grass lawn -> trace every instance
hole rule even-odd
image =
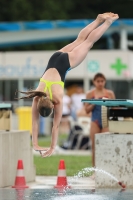
[[[57,176],[58,170],[59,161],[62,159],[65,161],[66,169],[67,176],[72,176],[84,168],[93,166],[92,165],[91,162],[91,158],[90,156],[86,156],[70,155],[53,155],[53,156],[45,158],[43,158],[40,156],[34,156],[34,163],[36,167],[36,174],[39,175],[53,176],[53,175]]]
[[[53,176],[53,175],[57,176],[58,170],[59,161],[62,159],[65,161],[67,176],[72,176],[81,170],[86,167],[90,167],[92,166],[91,162],[91,158],[88,154],[88,156],[68,155],[52,155],[51,157],[43,158],[40,156],[34,156],[34,163],[36,167],[36,174],[39,175]],[[51,140],[51,136],[44,136],[38,138],[38,142],[39,146],[45,147],[49,147],[50,145]],[[58,144],[60,145],[66,140],[68,136],[65,134],[60,134],[59,137]]]
[[[51,142],[51,136],[49,135],[41,137],[38,138],[38,142],[39,146],[45,147],[49,147]],[[68,135],[66,134],[59,134],[58,143],[60,145],[65,141],[67,140]]]

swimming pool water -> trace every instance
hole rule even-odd
[[[90,190],[70,189],[66,191],[59,191],[55,189],[27,189],[23,190],[9,189],[0,189],[0,200],[46,200],[44,199],[49,200],[133,200],[133,190],[118,190],[110,189],[112,190],[107,189],[103,190]]]

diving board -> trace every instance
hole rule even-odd
[[[11,110],[12,105],[9,103],[0,103],[0,109],[9,109],[10,108]]]
[[[125,99],[82,99],[82,102],[91,104],[103,106],[110,107],[133,107],[133,100]]]
[[[133,135],[133,100],[125,99],[82,99],[82,102],[101,106],[101,113],[102,127],[104,128],[108,128],[110,133],[132,133]],[[116,108],[113,108],[114,107]]]

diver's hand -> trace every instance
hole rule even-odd
[[[37,146],[33,146],[33,149],[36,151],[46,151],[50,148],[39,147],[41,146],[35,145]]]
[[[41,151],[41,155],[43,158],[48,157],[50,157],[54,152],[55,148],[50,147],[45,153]]]

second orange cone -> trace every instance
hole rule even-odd
[[[58,175],[57,180],[57,184],[53,187],[56,188],[66,188],[64,187],[69,188],[70,188],[70,187],[67,182],[66,171],[65,164],[64,160],[60,160],[59,164]]]

